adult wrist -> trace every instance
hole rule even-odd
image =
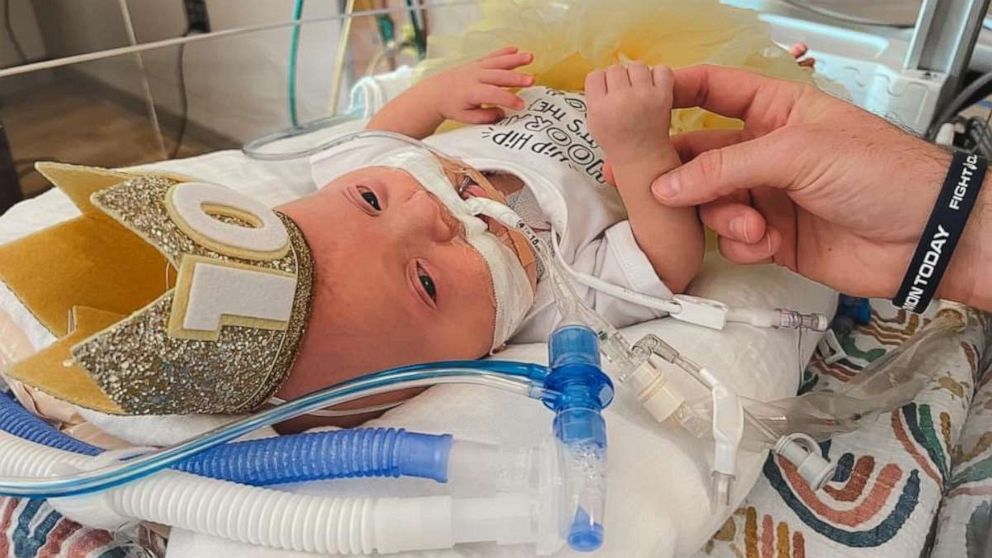
[[[982,188],[958,247],[950,261],[947,271],[938,291],[938,296],[943,299],[955,301],[988,311],[992,311],[992,274],[987,272],[992,266],[992,178],[986,174]]]

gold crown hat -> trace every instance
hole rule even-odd
[[[310,251],[299,228],[286,216],[228,188],[169,175],[137,174],[54,163],[39,163],[36,168],[71,199],[82,215],[0,247],[0,279],[58,340],[35,355],[12,365],[8,376],[78,406],[112,414],[138,415],[241,413],[260,406],[273,395],[291,371],[309,317],[313,267]]]

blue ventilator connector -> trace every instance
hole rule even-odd
[[[567,533],[566,540],[573,550],[588,552],[596,550],[602,545],[604,537],[603,521],[605,512],[606,480],[607,431],[602,412],[613,400],[614,388],[611,379],[602,371],[598,339],[594,331],[585,325],[567,323],[554,330],[549,339],[549,352],[550,372],[545,381],[545,387],[556,396],[545,399],[545,404],[555,412],[554,433],[560,444],[567,509],[574,509],[570,525],[563,526]]]

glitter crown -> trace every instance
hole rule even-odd
[[[239,413],[258,407],[272,396],[290,372],[304,332],[310,308],[313,266],[308,246],[296,225],[286,216],[227,188],[178,176],[128,173],[44,162],[37,169],[66,194],[80,210],[81,216],[0,247],[0,279],[58,340],[35,355],[12,366],[7,375],[71,403],[106,413],[135,415],[142,414]]]

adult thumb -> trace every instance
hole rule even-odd
[[[779,159],[789,145],[781,141],[776,132],[740,143],[703,152],[687,163],[655,179],[651,187],[653,195],[660,203],[670,206],[691,206],[703,204],[733,193],[738,190],[762,187],[787,188],[791,185],[791,178],[794,174],[788,169],[793,166]]]

